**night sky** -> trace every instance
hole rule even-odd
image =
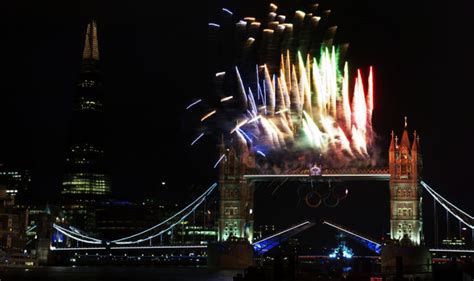
[[[212,166],[217,157],[211,141],[204,141],[199,147],[190,149],[189,144],[194,134],[189,118],[198,118],[183,111],[185,107],[193,98],[205,96],[212,91],[209,80],[212,75],[208,62],[215,59],[208,52],[208,22],[216,21],[223,6],[241,17],[252,16],[260,18],[266,13],[269,2],[251,0],[203,1],[150,1],[134,1],[127,4],[100,1],[82,2],[71,1],[43,4],[24,2],[9,5],[3,18],[1,44],[4,49],[1,66],[3,73],[0,77],[0,118],[1,122],[0,161],[12,167],[32,170],[34,192],[43,200],[50,200],[58,195],[70,130],[73,97],[81,59],[86,21],[91,15],[98,19],[99,44],[106,91],[106,149],[114,195],[120,198],[136,198],[142,196],[168,196],[185,200],[189,194],[214,181]],[[421,137],[425,168],[424,179],[438,191],[470,213],[474,213],[469,176],[472,172],[472,106],[467,100],[472,94],[472,47],[470,43],[474,27],[469,4],[454,4],[450,1],[441,6],[425,1],[336,0],[319,2],[325,7],[333,10],[331,21],[339,26],[338,40],[350,42],[348,58],[352,66],[366,68],[372,64],[375,69],[375,100],[374,127],[382,139],[382,145],[387,149],[390,130],[394,129],[401,135],[403,116],[408,115],[409,129],[417,129]],[[305,9],[307,1],[277,1],[281,13],[289,15],[296,8]],[[360,193],[350,204],[368,207],[373,199]],[[177,173],[183,175],[178,178],[171,176]],[[388,204],[388,196],[381,206]],[[161,181],[168,184],[162,188]]]

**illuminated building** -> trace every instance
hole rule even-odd
[[[173,242],[177,244],[187,244],[196,245],[198,244],[203,245],[208,244],[209,241],[217,241],[217,232],[215,227],[208,227],[200,225],[191,225],[187,222],[183,222],[181,227],[179,227],[175,236]]]
[[[30,195],[31,176],[28,170],[11,169],[7,168],[2,164],[0,164],[0,185],[4,185],[6,188],[6,192],[16,196],[15,200],[16,204],[23,204],[27,202]]]
[[[110,179],[105,167],[103,126],[104,120],[103,99],[104,99],[102,75],[100,69],[97,27],[96,21],[90,20],[87,26],[80,73],[76,87],[77,91],[74,99],[72,121],[70,137],[70,144],[66,153],[66,159],[65,172],[62,183],[62,207],[66,221],[85,230],[92,232],[96,231],[95,206],[98,201],[110,194]]]
[[[102,200],[96,204],[95,221],[96,219],[96,231],[98,236],[110,239],[115,239],[131,235],[142,231],[174,215],[180,209],[178,204],[169,204],[164,200],[148,199],[138,202],[133,202],[121,200]],[[156,238],[163,243],[176,244],[205,244],[209,241],[217,241],[217,232],[213,215],[210,209],[205,210],[197,210],[192,217],[192,221],[182,221],[177,227],[170,230],[172,234]]]
[[[104,162],[103,137],[103,103],[102,76],[99,67],[99,55],[97,31],[97,26],[95,21],[90,21],[87,26],[82,64],[77,87],[77,92],[74,103],[73,121],[71,133],[71,143],[68,149],[66,159],[66,169],[62,184],[62,194],[67,197],[80,198],[85,198],[89,199],[95,196],[106,195],[110,193],[110,180],[105,168]]]
[[[447,238],[442,240],[442,245],[447,248],[462,248],[466,246],[466,243],[464,238],[458,238],[455,237],[451,238]]]
[[[172,243],[179,244],[191,244],[195,245],[198,244],[203,245],[213,241],[217,241],[218,235],[217,229],[214,216],[214,212],[206,208],[206,210],[199,211],[194,213],[192,220],[186,221],[181,222],[176,231],[174,235]]]
[[[146,200],[142,202],[133,202],[122,200],[102,200],[95,205],[95,217],[97,233],[102,237],[110,239],[114,239],[134,234],[155,225],[157,221],[161,221],[169,217],[176,211],[174,205],[166,205],[162,202],[149,202],[152,200]]]
[[[0,186],[0,250],[7,254],[22,253],[26,243],[25,230],[27,219],[27,214],[26,210],[15,207],[15,195],[11,193],[7,193],[8,189],[4,186]]]
[[[400,143],[393,133],[389,150],[389,167],[391,176],[390,181],[390,209],[391,239],[399,241],[410,241],[412,245],[421,245],[423,240],[422,208],[421,190],[420,181],[422,165],[421,155],[419,151],[419,140],[415,130],[413,143],[411,146],[407,130],[407,124],[405,119],[405,126]]]

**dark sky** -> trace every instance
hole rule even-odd
[[[208,60],[212,59],[208,52],[207,23],[216,20],[223,6],[242,17],[251,15],[260,17],[267,11],[268,1],[242,0],[208,0],[202,1],[154,1],[132,1],[127,4],[110,1],[61,1],[44,4],[17,1],[4,9],[1,40],[3,73],[0,78],[0,119],[2,124],[0,142],[0,161],[10,166],[32,169],[34,191],[44,199],[58,194],[70,126],[73,96],[80,63],[85,25],[88,16],[95,16],[99,23],[99,40],[106,91],[106,118],[107,154],[112,176],[114,193],[120,198],[161,193],[161,180],[169,182],[167,189],[184,196],[195,186],[212,182],[212,168],[216,152],[202,145],[203,152],[190,151],[191,130],[184,108],[192,99],[207,95],[210,91]],[[353,66],[367,67],[374,64],[376,92],[374,126],[386,145],[391,128],[401,133],[404,115],[408,115],[410,128],[416,128],[421,136],[426,181],[442,194],[470,213],[474,213],[470,180],[473,131],[470,100],[472,93],[472,47],[470,43],[474,25],[470,14],[471,4],[450,1],[440,5],[427,1],[338,0],[322,2],[325,7],[333,10],[332,21],[339,26],[340,39],[351,43],[348,59]],[[285,15],[296,8],[305,8],[304,1],[277,1]],[[370,201],[366,200],[359,204],[367,205]],[[181,174],[179,178],[174,177],[175,172]]]

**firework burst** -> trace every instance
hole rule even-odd
[[[219,97],[219,105],[205,110],[199,118],[202,122],[219,129],[218,134],[225,133],[235,143],[260,157],[268,159],[276,155],[297,158],[301,155],[310,154],[321,155],[332,167],[370,165],[375,157],[374,133],[372,129],[373,95],[373,71],[371,66],[367,79],[358,70],[354,79],[351,79],[348,63],[342,61],[347,45],[333,46],[336,27],[326,27],[329,11],[318,11],[318,5],[311,6],[311,13],[296,11],[292,23],[286,23],[286,16],[277,14],[277,6],[271,3],[266,21],[260,22],[252,17],[247,17],[242,20],[233,21],[233,15],[228,9],[223,9],[226,24],[209,23],[210,30],[227,45],[230,38],[234,38],[232,53],[232,66],[215,74],[216,90]],[[190,143],[194,145],[203,136],[203,132],[199,132],[198,137]],[[188,105],[188,109],[200,103],[200,99]],[[322,28],[324,32],[318,32]]]

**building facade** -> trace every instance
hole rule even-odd
[[[413,141],[411,145],[408,134],[406,120],[405,127],[400,142],[392,131],[391,143],[389,150],[389,169],[391,177],[390,180],[390,213],[391,239],[399,241],[410,241],[412,245],[418,246],[422,244],[423,240],[422,204],[421,189],[420,183],[422,170],[422,160],[419,147],[419,139],[415,130]]]

